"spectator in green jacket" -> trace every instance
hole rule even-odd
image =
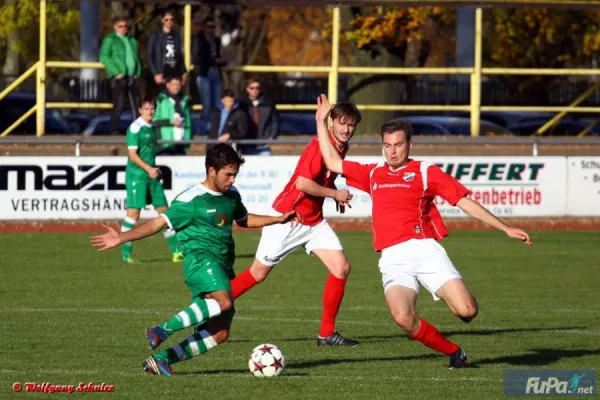
[[[157,106],[153,121],[153,125],[158,129],[159,137],[163,140],[169,140],[178,141],[191,139],[191,111],[190,96],[185,96],[181,93],[182,85],[181,77],[175,76],[167,77],[166,90],[158,94],[156,101]],[[163,144],[157,154],[162,155],[185,155],[190,146],[181,144]]]
[[[113,107],[111,118],[111,128],[114,134],[118,134],[121,112],[127,95],[129,100],[134,120],[136,119],[140,101],[140,95],[139,78],[142,72],[142,65],[137,41],[131,36],[127,34],[128,30],[128,20],[124,17],[114,17],[113,22],[114,32],[106,36],[102,42],[100,52],[100,60],[103,65],[110,80],[112,93]]]

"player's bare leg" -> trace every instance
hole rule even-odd
[[[329,275],[326,282],[323,293],[323,309],[321,321],[321,325],[317,340],[317,345],[350,346],[355,346],[360,343],[353,339],[345,338],[335,330],[335,322],[344,294],[346,281],[351,269],[351,266],[343,250],[315,249],[311,252],[316,255],[323,263],[329,271]]]
[[[477,316],[478,310],[477,302],[462,279],[452,279],[444,283],[441,288],[437,290],[435,294],[446,303],[451,312],[465,322],[469,322]]]
[[[177,240],[175,231],[167,227],[163,232],[163,236],[167,241],[169,245],[172,255],[172,262],[179,263],[183,261],[183,254],[180,252],[178,240]],[[162,206],[160,207],[156,207],[156,213],[161,214],[169,208],[166,206]]]
[[[121,232],[126,232],[132,230],[135,226],[140,217],[140,210],[133,208],[128,208],[126,212],[126,216],[121,227]],[[135,261],[132,257],[132,242],[122,243],[122,261],[128,263],[135,263]]]
[[[459,346],[445,338],[436,328],[423,319],[418,316],[416,312],[416,306],[417,292],[409,287],[399,286],[390,286],[385,293],[385,298],[391,315],[394,320],[408,335],[410,339],[415,340],[432,349],[442,353],[450,357],[450,368],[463,368],[466,361],[466,354],[461,350]]]

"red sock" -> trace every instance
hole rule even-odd
[[[258,283],[257,281],[251,273],[249,268],[238,275],[230,282],[232,289],[233,299],[237,298],[243,294]]]
[[[420,341],[424,345],[430,348],[447,355],[450,355],[459,350],[459,346],[445,338],[434,326],[430,325],[427,321],[420,319],[420,328],[417,334],[413,336],[408,335],[410,339]]]
[[[343,298],[347,278],[340,279],[329,273],[325,286],[323,294],[323,309],[321,325],[319,333],[320,337],[326,337],[332,334],[335,330],[335,319],[337,315]]]

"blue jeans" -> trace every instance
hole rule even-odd
[[[196,79],[196,84],[200,94],[203,107],[202,115],[208,131],[210,129],[210,116],[213,108],[217,107],[220,101],[222,85],[218,69],[214,68],[210,68],[208,74],[205,76],[198,76]]]
[[[244,149],[243,151],[243,155],[246,156],[271,156],[272,154],[269,146],[267,145],[260,145],[255,148]]]

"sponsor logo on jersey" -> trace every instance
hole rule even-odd
[[[415,232],[416,234],[420,234],[422,233],[422,229],[420,225],[415,225]]]
[[[220,227],[224,226],[227,222],[227,218],[226,216],[222,214],[218,214],[212,218],[212,224],[215,226]]]
[[[388,183],[380,184],[374,183],[372,187],[372,191],[374,191],[379,188],[380,189],[400,188],[410,188],[411,186],[407,184],[401,183]]]
[[[216,211],[216,209],[209,209],[208,208],[207,213],[215,213]]]

